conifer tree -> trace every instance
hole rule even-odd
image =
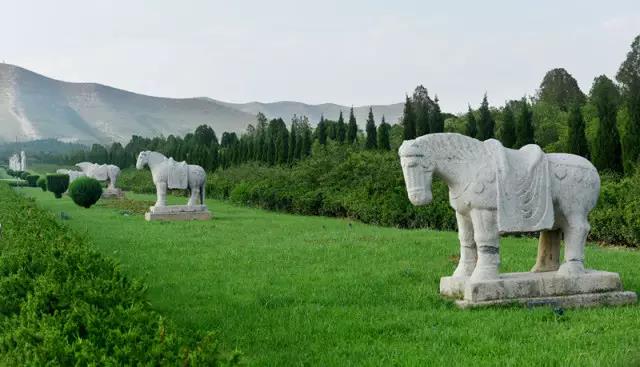
[[[534,137],[533,120],[532,122],[533,114],[525,97],[522,100],[522,107],[517,119],[516,126],[516,143],[515,147],[519,148],[525,145],[534,143]]]
[[[336,131],[337,141],[342,144],[345,141],[346,137],[346,125],[345,125],[342,111],[340,111],[340,112],[337,124]]]
[[[327,139],[327,127],[325,121],[323,117],[321,117],[321,119],[316,128],[316,135],[318,140],[321,145],[326,145]]]
[[[430,105],[432,102],[428,94],[428,90],[423,86],[419,84],[414,91],[412,99],[412,105],[415,118],[416,133],[416,137],[425,135],[434,131],[430,131],[431,121],[431,114]]]
[[[633,42],[625,60],[621,65],[615,78],[621,83],[623,100],[628,113],[629,118],[622,141],[624,174],[631,174],[640,159],[640,35],[638,35]]]
[[[568,141],[567,152],[570,153],[579,155],[588,159],[589,151],[585,133],[585,124],[579,104],[576,103],[570,107],[568,122]]]
[[[366,136],[365,149],[377,149],[377,134],[376,127],[372,110],[371,106],[370,108],[366,125]]]
[[[469,137],[476,138],[478,134],[477,123],[474,114],[469,104],[468,109],[467,118],[466,133]]]
[[[410,140],[416,138],[416,125],[415,116],[410,98],[407,95],[404,107],[402,123],[403,125],[403,136],[404,140]]]
[[[347,143],[352,144],[356,142],[357,138],[358,129],[355,116],[354,114],[353,107],[352,107],[350,111],[350,115],[349,120],[347,127]]]
[[[517,138],[516,135],[516,126],[515,119],[512,108],[507,104],[504,109],[503,114],[503,118],[502,139],[502,143],[506,148],[511,148],[515,147]]]
[[[429,133],[439,133],[444,132],[444,119],[441,112],[437,95],[436,94],[434,101],[433,109],[430,114],[429,123]]]
[[[489,109],[489,105],[486,92],[483,98],[483,100],[479,109],[480,117],[478,121],[478,134],[477,138],[480,140],[486,140],[494,137],[494,127],[495,123]]]
[[[622,163],[620,138],[616,122],[617,112],[619,104],[620,95],[617,87],[607,76],[601,75],[595,79],[590,94],[590,102],[596,107],[598,118],[598,124],[594,146],[591,156],[594,164],[598,170],[608,170],[616,172],[622,172]]]
[[[294,162],[296,158],[297,138],[297,131],[296,127],[297,123],[296,121],[297,119],[294,115],[294,120],[292,121],[291,130],[289,135],[288,154],[288,160],[289,164]]]
[[[379,149],[386,150],[391,150],[390,141],[390,125],[386,123],[384,115],[382,117],[381,123],[378,128],[377,136],[378,140],[377,144]]]

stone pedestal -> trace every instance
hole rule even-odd
[[[118,188],[112,189],[106,188],[103,192],[101,198],[106,199],[122,199],[125,197],[124,193],[125,192]]]
[[[184,205],[173,205],[169,206],[159,207],[154,206],[150,207],[148,212],[144,214],[147,221],[162,220],[174,221],[195,220],[209,220],[212,216],[206,205],[196,205],[192,206]]]
[[[470,282],[468,277],[442,277],[440,283],[440,294],[449,297],[456,298],[456,305],[461,308],[466,308],[516,303],[528,306],[548,305],[562,307],[583,307],[605,305],[619,305],[637,303],[637,297],[635,292],[624,291],[618,273],[589,270],[583,274],[572,276],[560,275],[557,271],[537,273],[510,273],[500,274],[497,279]]]

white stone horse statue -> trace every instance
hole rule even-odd
[[[195,206],[199,198],[200,205],[204,205],[206,176],[204,169],[200,166],[196,165],[188,165],[184,162],[176,162],[171,158],[167,158],[161,153],[150,151],[141,151],[137,159],[136,168],[140,170],[149,165],[157,192],[157,201],[154,207],[162,207],[166,206],[166,201],[167,189],[189,189],[191,194],[187,206]]]
[[[75,166],[79,167],[82,171],[87,177],[93,178],[99,181],[107,181],[109,182],[107,190],[116,190],[116,182],[118,177],[120,173],[120,168],[114,165],[102,164],[102,165],[94,163],[86,162],[82,162],[75,165]]]
[[[540,231],[540,239],[536,264],[532,270],[536,272],[558,270],[558,274],[577,275],[584,272],[584,246],[589,231],[588,214],[596,204],[600,188],[600,180],[597,170],[588,160],[572,154],[544,154],[537,145],[528,145],[519,150],[503,148],[499,141],[492,139],[482,142],[460,134],[440,133],[427,135],[403,142],[399,149],[399,153],[409,199],[413,205],[427,205],[432,199],[431,187],[433,174],[448,184],[450,204],[456,212],[460,244],[460,261],[452,276],[470,277],[470,281],[494,279],[498,277],[500,260],[499,251],[499,233]],[[559,258],[561,234],[565,241],[565,262],[560,266]]]
[[[58,169],[55,173],[61,174],[65,174],[69,176],[69,184],[76,180],[77,178],[86,176],[85,172],[65,169]]]

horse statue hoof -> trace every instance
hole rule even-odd
[[[563,264],[559,267],[557,274],[564,276],[574,276],[579,275],[585,273],[584,263],[580,261],[568,261]]]

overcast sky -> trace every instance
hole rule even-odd
[[[485,90],[492,104],[534,93],[546,71],[555,67],[565,67],[577,80],[586,93],[594,77],[603,73],[613,77],[636,35],[640,33],[640,0],[524,1],[352,1],[348,0],[296,1],[187,1],[86,1],[10,1],[2,0],[0,27],[0,59],[58,79],[69,81],[93,81],[145,94],[170,97],[206,96],[232,102],[295,100],[310,103],[332,102],[347,105],[387,104],[401,101],[418,84],[424,84],[431,94],[438,94],[444,111],[463,112],[468,104],[478,105]]]

